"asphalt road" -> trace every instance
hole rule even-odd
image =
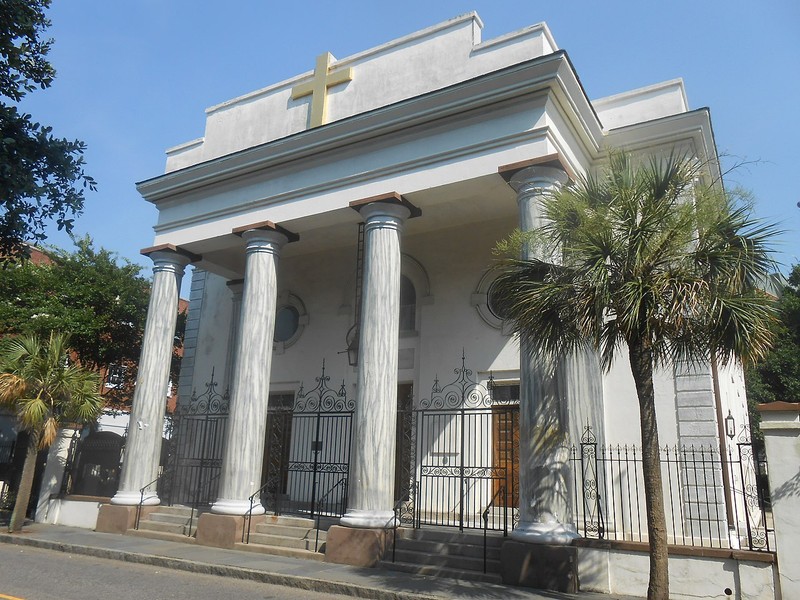
[[[55,551],[12,545],[0,544],[0,600],[217,600],[229,598],[239,600],[317,600],[346,597],[307,591],[301,589],[215,576],[189,573],[157,567],[70,554]]]

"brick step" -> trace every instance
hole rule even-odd
[[[397,543],[397,550],[409,551],[429,555],[445,555],[459,557],[478,558],[483,559],[484,553],[483,545],[449,543],[434,541],[398,538]],[[489,560],[500,560],[501,547],[487,544],[486,555]]]
[[[271,534],[259,533],[250,533],[249,544],[258,544],[270,546],[274,546],[292,548],[306,550],[314,552],[316,540],[314,536],[304,539]],[[322,534],[319,539],[319,546],[320,550],[324,549],[325,540]]]
[[[292,548],[266,545],[254,543],[247,544],[241,543],[235,543],[234,549],[239,550],[277,556],[296,558],[321,562],[325,559],[324,553]]]
[[[411,563],[383,561],[379,564],[385,569],[434,577],[442,577],[460,580],[471,581],[481,581],[491,583],[502,584],[502,578],[499,573],[486,573],[474,571],[470,571],[433,565],[423,565]]]

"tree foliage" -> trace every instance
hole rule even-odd
[[[53,219],[59,230],[71,231],[75,217],[82,212],[85,190],[95,190],[95,181],[84,172],[84,142],[56,137],[50,127],[36,122],[33,117],[20,109],[19,103],[29,92],[50,87],[56,73],[46,58],[53,40],[41,38],[50,24],[44,13],[51,0],[1,0],[0,5],[0,263],[24,256],[25,242],[39,242],[46,238],[45,228]]]
[[[138,360],[140,351],[149,295],[149,283],[141,274],[141,267],[104,249],[95,249],[91,238],[75,238],[75,250],[70,252],[53,248],[49,255],[52,262],[42,264],[20,263],[6,270],[0,290],[0,334],[35,334],[45,337],[52,331],[71,331],[71,346],[81,364],[93,369],[102,369],[112,365],[132,365]]]
[[[495,294],[509,320],[534,352],[546,359],[559,359],[580,348],[596,349],[606,370],[620,352],[627,354],[639,401],[648,532],[651,553],[648,598],[669,598],[666,525],[663,504],[653,376],[653,368],[682,360],[698,362],[740,360],[753,363],[766,355],[772,341],[774,303],[759,289],[773,266],[769,244],[775,228],[753,219],[750,208],[716,190],[700,187],[701,165],[677,154],[636,164],[628,154],[613,153],[607,169],[597,176],[588,176],[541,200],[543,224],[532,232],[514,236],[500,248],[517,252],[527,243],[529,259],[510,258],[495,285]]]
[[[99,391],[100,381],[97,373],[79,366],[70,360],[69,336],[61,333],[51,333],[45,342],[37,336],[24,336],[4,339],[0,351],[0,404],[10,405],[17,416],[21,428],[29,433],[24,467],[9,530],[13,532],[21,529],[32,487],[37,450],[48,447],[56,439],[57,431],[66,423],[83,423],[93,420],[98,415],[103,403]]]
[[[761,361],[749,367],[745,372],[747,387],[748,402],[751,406],[751,418],[759,419],[758,412],[752,409],[758,404],[778,401],[793,402],[800,402],[800,265],[794,265],[787,283],[783,288],[777,303],[780,320],[774,325],[775,344],[767,356]]]

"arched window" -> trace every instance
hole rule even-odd
[[[416,290],[411,280],[406,275],[401,275],[400,294],[400,320],[399,331],[415,331],[416,327]]]

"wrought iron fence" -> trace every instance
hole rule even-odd
[[[736,443],[730,445],[723,457],[717,447],[663,447],[660,454],[665,509],[669,544],[769,551],[775,548],[774,533],[766,483],[766,460],[756,450],[745,431]],[[586,538],[647,542],[647,531],[641,449],[631,445],[599,445],[591,428],[587,425],[580,445],[572,447],[572,457],[575,497],[575,524],[580,534]]]
[[[410,463],[403,476],[396,483],[397,512],[400,523],[417,528],[424,525],[505,531],[512,527],[517,514],[519,427],[518,401],[493,397],[494,382],[491,375],[487,385],[476,382],[462,352],[460,368],[454,369],[456,379],[444,386],[435,380],[430,397],[422,398],[415,409],[410,404],[398,412],[398,459]]]
[[[354,399],[348,399],[344,380],[339,388],[330,387],[331,376],[327,375],[323,360],[321,376],[315,378],[316,386],[306,391],[302,385],[291,406],[283,406],[269,412],[267,426],[267,447],[263,485],[261,489],[261,502],[268,510],[277,514],[299,514],[313,518],[318,515],[329,516],[342,516],[346,509],[351,443],[351,427],[355,404]]]

